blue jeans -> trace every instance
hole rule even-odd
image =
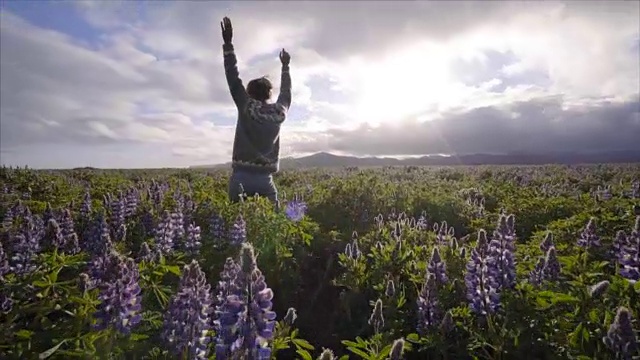
[[[250,196],[257,194],[262,197],[266,197],[277,206],[278,202],[278,193],[272,175],[267,173],[261,173],[249,172],[242,170],[233,170],[229,181],[228,194],[231,202],[238,202],[240,199],[240,183],[245,191],[243,195]]]

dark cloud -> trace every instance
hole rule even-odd
[[[575,151],[580,152],[622,150],[638,150],[638,140],[640,136],[640,101],[579,106],[563,110],[563,97],[548,97],[500,106],[484,107],[461,113],[451,112],[442,114],[442,118],[429,122],[421,123],[406,121],[400,124],[386,124],[376,128],[364,125],[354,131],[330,130],[324,138],[328,141],[319,146],[312,143],[300,145],[302,151],[338,151],[360,155],[415,155],[440,153],[451,154],[524,152],[554,152]]]

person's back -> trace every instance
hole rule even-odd
[[[289,54],[283,49],[279,56],[282,63],[281,88],[276,103],[267,103],[271,96],[272,86],[270,81],[264,77],[250,81],[245,89],[239,76],[234,48],[231,42],[232,34],[231,21],[225,17],[221,25],[224,42],[223,48],[225,72],[232,97],[238,109],[238,118],[233,146],[232,167],[233,171],[229,184],[229,196],[232,202],[238,201],[241,191],[250,196],[256,194],[267,197],[277,204],[277,191],[271,175],[279,170],[280,130],[281,125],[284,121],[291,102],[291,81],[289,73]]]

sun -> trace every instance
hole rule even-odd
[[[442,51],[441,47],[432,43],[424,43],[411,46],[404,49],[387,54],[381,61],[374,63],[361,62],[358,66],[356,79],[358,83],[356,87],[359,95],[355,99],[354,106],[357,118],[373,125],[398,121],[419,114],[434,104],[443,101],[450,101],[450,90],[452,82],[446,54]]]

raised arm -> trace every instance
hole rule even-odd
[[[289,68],[290,56],[287,52],[283,49],[280,54],[280,58],[282,65],[281,73],[281,77],[280,92],[278,97],[277,102],[282,105],[289,110],[291,103],[291,80]]]
[[[248,97],[246,90],[239,76],[239,73],[237,65],[237,60],[232,42],[232,26],[229,18],[225,17],[221,23],[222,34],[224,42],[223,47],[224,65],[227,82],[233,99],[238,108],[243,108],[247,101]]]

